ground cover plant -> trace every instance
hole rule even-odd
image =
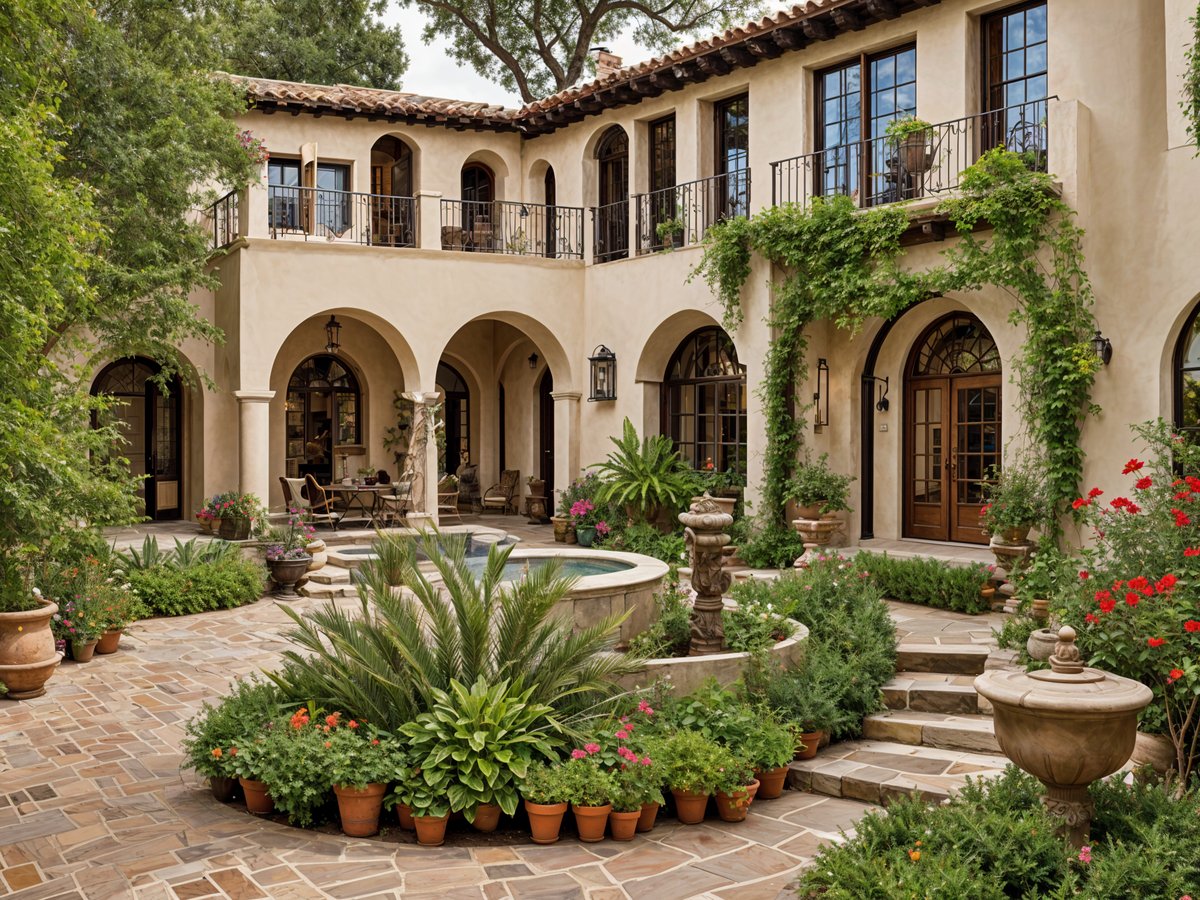
[[[884,596],[899,601],[972,614],[988,611],[989,603],[981,594],[992,574],[992,568],[979,564],[952,566],[940,560],[922,557],[898,558],[883,554],[860,552],[855,556],[855,564],[868,573],[878,585]]]
[[[177,538],[173,550],[162,551],[153,536],[147,536],[141,549],[133,548],[115,555],[115,566],[149,615],[176,616],[237,607],[260,599],[265,587],[265,572],[259,563],[244,558],[236,546],[224,541],[200,542],[196,540],[181,543]]]

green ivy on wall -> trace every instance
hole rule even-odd
[[[960,195],[941,206],[961,239],[944,253],[945,265],[923,272],[905,272],[900,266],[900,238],[910,223],[902,204],[859,211],[849,197],[817,197],[808,208],[792,205],[770,208],[752,217],[727,220],[708,230],[703,258],[693,273],[705,279],[723,306],[726,328],[736,328],[742,318],[741,291],[750,274],[752,253],[760,253],[783,274],[775,279],[768,323],[774,333],[759,394],[763,404],[767,441],[764,466],[763,505],[767,527],[783,527],[786,484],[799,455],[804,424],[803,408],[795,404],[794,385],[805,364],[805,327],[822,318],[855,331],[867,317],[892,318],[923,298],[948,291],[971,292],[992,284],[1011,291],[1017,302],[1009,318],[1025,326],[1027,337],[1016,363],[1023,416],[1033,439],[1043,448],[1047,479],[1061,510],[1076,494],[1084,460],[1078,441],[1082,416],[1092,408],[1089,399],[1097,362],[1089,344],[1093,328],[1091,289],[1083,267],[1082,232],[1048,175],[1029,170],[1021,156],[1001,149],[988,152],[962,175]],[[986,224],[991,229],[976,236],[975,227]]]
[[[1197,145],[1196,153],[1200,156],[1200,6],[1198,6],[1196,14],[1188,20],[1193,29],[1192,42],[1186,53],[1186,66],[1184,74],[1184,83],[1181,106],[1187,118],[1189,138]]]

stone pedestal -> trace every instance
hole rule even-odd
[[[1012,543],[1002,541],[993,536],[989,544],[989,548],[995,557],[997,566],[1004,570],[1005,574],[1009,576],[1025,566],[1033,549],[1034,545],[1029,540]]]
[[[832,518],[798,518],[791,523],[802,538],[805,551],[794,563],[794,567],[798,569],[806,568],[814,558],[820,554],[821,549],[829,545],[834,534],[841,526],[841,522]]]
[[[723,570],[724,547],[730,543],[730,536],[724,531],[733,524],[733,517],[726,513],[707,493],[692,504],[688,511],[679,515],[679,521],[683,524],[692,567],[691,584],[696,593],[691,618],[691,637],[689,655],[724,653],[723,596],[731,584],[731,574]]]

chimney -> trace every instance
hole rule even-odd
[[[606,47],[595,47],[591,49],[596,63],[597,77],[601,79],[622,68],[622,58],[614,54]]]

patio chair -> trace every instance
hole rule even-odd
[[[412,498],[412,480],[397,480],[394,485],[394,491],[390,493],[380,493],[377,499],[380,510],[379,516],[385,519],[389,524],[401,519],[410,509]]]
[[[500,481],[489,488],[483,493],[481,504],[484,510],[493,509],[500,509],[504,514],[517,513],[517,494],[520,477],[519,470],[503,470]]]
[[[279,479],[282,489],[285,507],[289,510],[294,508],[306,513],[310,509],[311,505],[306,495],[304,478],[291,478],[280,475]]]
[[[307,511],[314,524],[327,524],[335,531],[338,523],[343,517],[344,513],[336,509],[329,496],[322,487],[311,474],[305,474],[304,484],[307,495],[308,506]]]
[[[438,494],[437,511],[439,523],[443,523],[450,517],[454,517],[461,524],[461,515],[458,508],[459,492],[459,485],[456,479],[452,480],[448,477],[438,484]]]
[[[458,479],[460,499],[467,503],[470,512],[474,513],[480,502],[480,487],[478,469],[478,465],[465,461],[459,467],[456,473]]]

